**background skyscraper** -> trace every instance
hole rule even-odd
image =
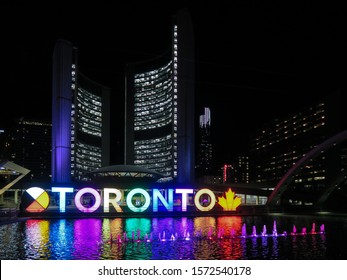
[[[199,124],[198,155],[196,168],[197,176],[211,175],[212,163],[212,153],[211,130],[211,112],[209,108],[205,106],[204,110],[204,114],[199,116]]]
[[[13,127],[7,132],[3,145],[0,149],[3,147],[4,155],[0,159],[3,158],[15,163],[20,166],[30,170],[30,174],[23,179],[21,183],[29,181],[32,182],[40,182],[49,181],[51,176],[51,122],[46,121],[21,118],[16,120]]]
[[[193,28],[190,16],[187,10],[181,10],[173,17],[172,36],[172,43],[169,52],[154,60],[128,65],[126,70],[125,149],[125,163],[138,165],[162,173],[167,180],[173,180],[179,183],[187,183],[194,182],[195,143],[194,128],[194,101],[195,89],[194,80],[195,76],[194,53],[194,37]]]
[[[285,117],[275,119],[265,124],[255,132],[250,139],[251,182],[266,183],[274,187],[293,166],[303,157],[326,140],[346,129],[345,113],[340,105],[345,103],[343,95],[339,92],[335,92],[317,102]],[[345,141],[321,152],[293,175],[293,179],[287,189],[281,192],[281,205],[292,206],[305,206],[316,205],[317,200],[328,190],[331,185],[337,185],[330,195],[332,206],[341,205],[346,203],[335,203],[339,200],[343,201],[346,196],[346,188],[337,187],[338,178],[345,176],[347,152]]]

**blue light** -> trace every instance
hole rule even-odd
[[[158,189],[153,189],[153,212],[158,212],[158,198],[169,212],[173,211],[173,189],[168,189],[168,201],[166,201],[166,200],[163,195],[162,195]]]
[[[54,192],[58,192],[59,194],[59,211],[62,213],[64,213],[66,209],[66,193],[71,193],[75,190],[73,188],[61,187],[52,187],[51,191]]]

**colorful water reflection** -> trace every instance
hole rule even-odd
[[[100,254],[99,245],[103,244],[102,239],[102,220],[98,219],[91,219],[78,219],[74,221],[73,240],[74,240],[73,245],[73,259],[93,259]]]
[[[41,220],[34,219],[7,225],[0,226],[0,236],[3,241],[0,245],[0,259],[132,259],[136,260],[161,259],[207,259],[327,259],[327,244],[331,243],[328,234],[285,236],[263,236],[249,237],[252,226],[259,234],[264,224],[270,229],[274,222],[273,218],[232,216],[211,217],[125,218],[116,218],[112,219],[104,218],[64,219]],[[284,230],[283,225],[289,226],[288,231],[290,231],[294,222],[298,228],[304,227],[303,223],[298,220],[284,222],[281,218],[277,218],[277,228],[279,232]],[[247,238],[241,238],[242,227],[247,221]],[[318,226],[320,221],[315,221]],[[306,228],[311,228],[308,223]]]
[[[26,257],[29,259],[50,258],[50,247],[45,245],[49,243],[49,237],[50,233],[49,226],[50,225],[49,221],[43,220],[27,220],[26,223],[25,232],[25,236],[23,245],[25,246],[26,250]]]

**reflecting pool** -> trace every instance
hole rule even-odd
[[[347,259],[347,219],[343,217],[268,215],[264,216],[175,217],[159,218],[93,218],[71,219],[30,219],[0,226],[0,258],[4,260],[28,259],[37,260],[42,259],[59,260],[90,259],[94,260],[111,259],[134,260],[183,260],[187,259],[198,260],[223,260],[236,259],[241,260],[268,259]]]

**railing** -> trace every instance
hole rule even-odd
[[[5,221],[17,218],[18,214],[18,210],[15,208],[4,207],[0,207],[0,221]]]

